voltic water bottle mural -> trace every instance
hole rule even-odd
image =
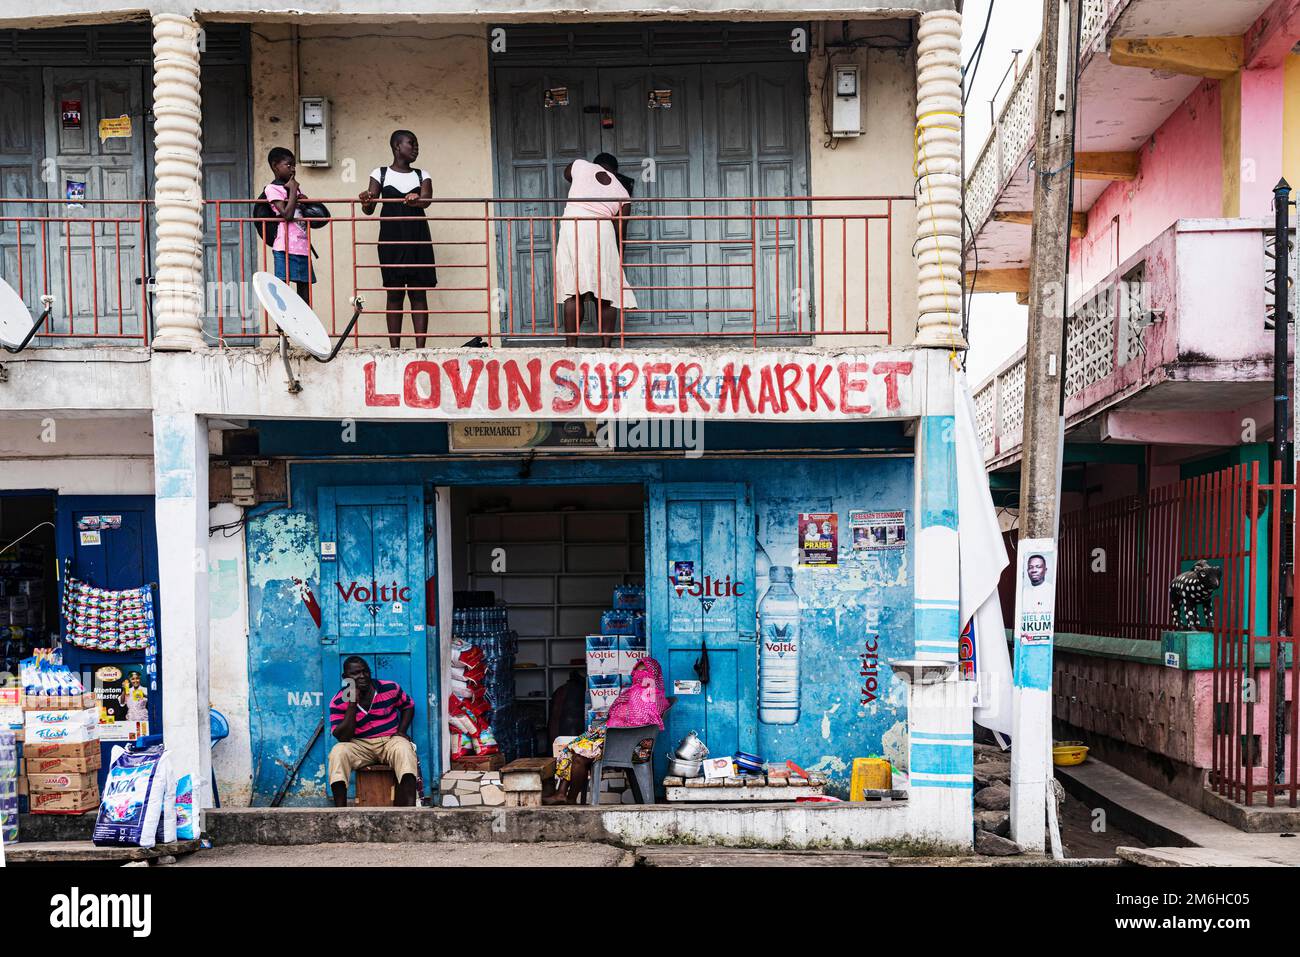
[[[798,722],[800,711],[800,613],[798,596],[792,587],[793,569],[789,566],[774,565],[770,569],[770,585],[760,604],[758,613],[760,640],[759,717],[761,722],[767,724],[790,725]]]

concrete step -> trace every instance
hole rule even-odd
[[[1105,763],[1089,757],[1081,766],[1056,768],[1056,775],[1070,793],[1091,807],[1105,810],[1108,820],[1153,846],[1142,849],[1121,846],[1115,853],[1125,862],[1150,866],[1300,866],[1300,838],[1293,834],[1246,833],[1144,784]]]
[[[600,842],[632,846],[673,843],[792,848],[877,848],[907,840],[909,825],[907,802],[871,802],[824,805],[759,805],[751,804],[687,805],[625,805],[506,808],[326,808],[316,807],[211,809],[204,812],[204,832],[217,844],[302,845],[324,843],[427,843]],[[932,852],[940,854],[960,849],[936,846]]]

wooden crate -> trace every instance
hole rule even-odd
[[[396,778],[392,767],[387,765],[370,765],[359,769],[356,773],[356,807],[392,807],[395,799]]]

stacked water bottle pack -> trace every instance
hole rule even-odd
[[[489,755],[504,751],[508,755],[514,751],[513,669],[517,638],[508,628],[506,608],[484,603],[478,592],[466,593],[465,608],[461,603],[461,593],[457,594],[458,603],[453,612],[451,689],[448,711],[451,734],[451,758],[456,759],[472,754]]]
[[[18,840],[18,780],[19,768],[17,736],[5,728],[0,726],[0,842],[13,843]]]

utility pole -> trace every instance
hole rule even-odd
[[[1274,425],[1272,447],[1273,462],[1280,464],[1280,484],[1292,483],[1294,471],[1288,432],[1291,423],[1289,412],[1288,342],[1290,333],[1289,221],[1291,187],[1284,177],[1274,188],[1275,227],[1274,325]],[[1278,581],[1283,584],[1277,595],[1277,634],[1289,633],[1291,599],[1284,584],[1289,580],[1292,559],[1289,538],[1286,532],[1294,507],[1284,491],[1278,490],[1273,503],[1282,513],[1281,533],[1278,545]],[[1287,702],[1285,698],[1285,658],[1280,642],[1275,651],[1273,695],[1275,712],[1272,716],[1275,784],[1284,782]]]
[[[1012,838],[1026,850],[1041,851],[1044,845],[1051,764],[1051,693],[1054,617],[1054,598],[1037,599],[1037,622],[1024,626],[1035,614],[1028,598],[1023,599],[1027,563],[1034,552],[1044,553],[1052,587],[1056,586],[1054,541],[1057,535],[1064,401],[1064,358],[1069,240],[1071,225],[1079,0],[1044,0],[1033,174],[1034,186],[1020,496],[1020,547],[1017,553],[1017,612],[1014,661],[1011,805]]]

